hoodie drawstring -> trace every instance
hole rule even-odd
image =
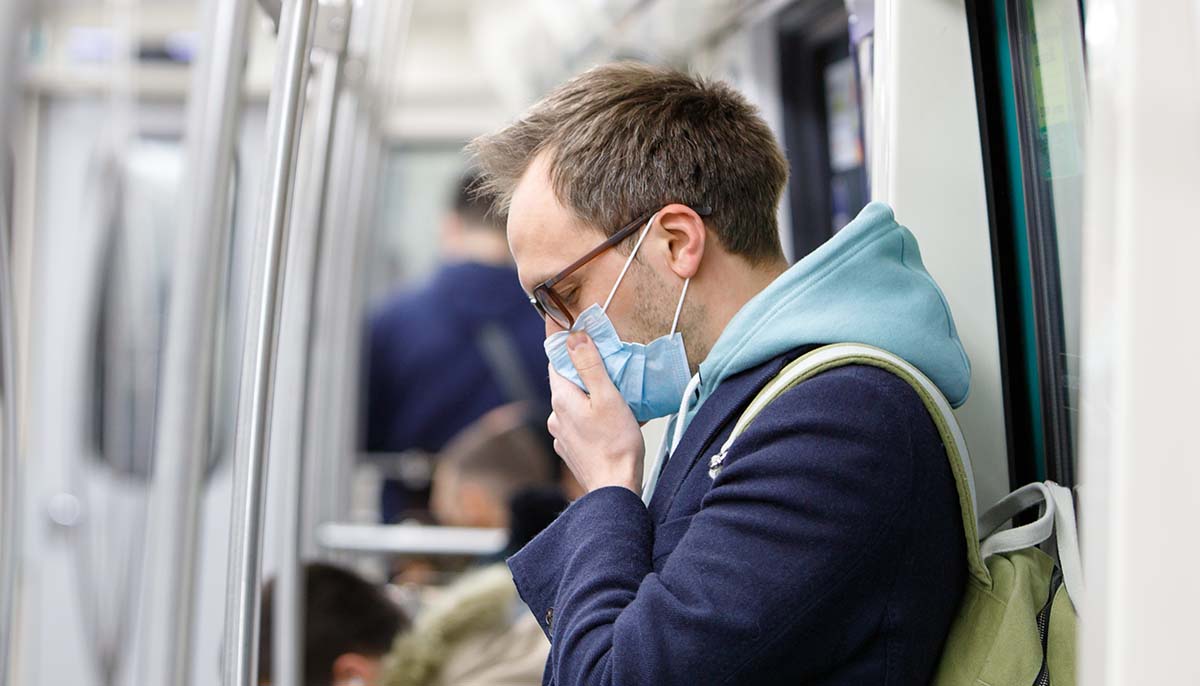
[[[700,382],[700,374],[696,373],[689,381],[682,396],[678,413],[672,420],[660,443],[654,462],[643,486],[642,499],[648,505],[655,489],[659,477],[669,456],[673,454],[678,447],[684,433],[686,415],[695,399]]]

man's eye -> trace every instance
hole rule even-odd
[[[577,296],[577,289],[572,289],[561,294],[562,298],[566,304],[571,305],[575,304]]]

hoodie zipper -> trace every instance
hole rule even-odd
[[[1042,651],[1042,662],[1040,670],[1032,686],[1051,686],[1048,663],[1048,636],[1051,610],[1055,596],[1062,583],[1062,574],[1060,569],[1056,566],[1053,571],[1051,579],[1048,598],[1045,604],[1038,614],[1036,620]]]

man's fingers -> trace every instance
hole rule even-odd
[[[589,394],[594,394],[605,392],[609,389],[615,389],[603,363],[602,359],[591,338],[582,332],[572,332],[567,339],[568,352],[575,367]]]
[[[549,379],[551,391],[551,406],[554,411],[561,412],[578,401],[587,399],[584,392],[573,383],[562,376],[551,366],[549,370]]]

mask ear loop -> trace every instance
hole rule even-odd
[[[670,331],[668,335],[674,335],[680,318],[682,307],[690,281],[690,277],[685,279],[680,298],[677,305]]]
[[[614,296],[616,291],[627,272],[637,252],[649,231],[657,214],[656,212],[650,219],[641,233],[630,255],[626,261],[601,310],[605,312]]]

